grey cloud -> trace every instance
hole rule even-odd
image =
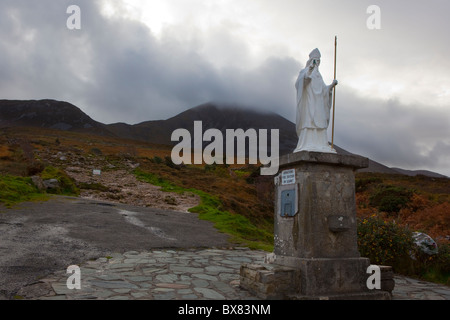
[[[450,141],[450,123],[444,112],[436,108],[427,108],[423,106],[411,105],[404,105],[395,100],[385,101],[359,97],[341,87],[336,109],[336,144],[357,153],[362,154],[387,165],[411,168],[420,168],[425,167],[448,171],[439,160],[448,152]]]
[[[234,41],[223,31],[216,31],[212,36],[221,36],[214,44],[218,52],[232,50],[227,59],[242,57],[241,68],[230,66],[219,67],[212,64],[214,57],[201,55],[210,37],[199,37],[190,42],[178,38],[175,28],[157,39],[146,26],[139,22],[117,18],[107,19],[101,15],[95,1],[65,1],[43,0],[38,3],[34,1],[8,1],[1,4],[2,20],[7,28],[1,31],[2,61],[8,61],[2,66],[3,82],[14,83],[14,89],[10,91],[0,90],[4,98],[16,99],[51,98],[70,101],[80,107],[98,121],[107,122],[120,121],[134,123],[146,120],[167,118],[196,105],[209,101],[230,102],[268,110],[291,104],[293,93],[289,82],[298,70],[298,62],[291,58],[270,58],[260,66],[252,69],[245,69],[248,59],[247,47],[239,41]],[[69,4],[79,4],[82,14],[82,30],[70,31],[65,27],[67,16],[66,9]],[[34,32],[34,40],[26,41],[26,34]]]
[[[3,83],[8,84],[5,88],[3,85],[0,92],[3,97],[12,99],[53,98],[67,99],[81,93],[76,90],[81,87],[74,67],[81,52],[79,43],[84,37],[82,33],[78,34],[71,33],[66,27],[66,20],[68,16],[66,10],[71,1],[18,1],[3,1],[0,5],[0,19],[4,27],[0,31],[0,60],[5,61],[6,69],[3,64],[1,70]],[[91,1],[80,1],[87,12],[93,7]]]
[[[95,105],[111,111],[116,118],[126,118],[130,122],[146,119],[166,118],[191,107],[210,101],[240,104],[267,110],[282,106],[291,105],[293,94],[291,80],[298,71],[298,62],[291,58],[270,58],[257,68],[246,70],[239,69],[231,66],[220,68],[209,62],[214,57],[202,56],[199,52],[203,44],[197,41],[197,48],[175,38],[170,38],[170,33],[161,39],[156,39],[146,27],[137,22],[128,21],[120,24],[120,35],[108,32],[104,26],[97,26],[95,39],[101,36],[102,44],[92,43],[95,65],[95,85],[88,93]],[[244,57],[246,48],[242,47]]]
[[[298,61],[291,57],[270,57],[257,66],[249,67],[252,58],[245,42],[223,29],[217,28],[206,34],[196,34],[195,28],[188,31],[193,35],[184,39],[182,25],[173,26],[156,38],[144,24],[124,19],[107,19],[100,14],[97,0],[43,0],[37,1],[5,0],[0,3],[0,94],[3,99],[29,99],[50,98],[68,101],[78,106],[95,119],[106,123],[119,121],[134,123],[147,120],[168,118],[191,107],[210,101],[238,104],[277,112],[293,121],[295,117],[295,79],[304,61]],[[392,72],[405,72],[408,76],[420,78],[420,73],[431,65],[434,69],[448,52],[448,42],[444,41],[448,27],[448,20],[443,20],[448,3],[436,0],[429,4],[423,3],[380,1],[383,31],[369,32],[365,26],[367,2],[344,1],[304,3],[296,1],[279,2],[265,1],[262,6],[274,14],[274,19],[281,19],[292,32],[303,33],[307,28],[311,34],[298,44],[305,57],[316,45],[320,47],[325,38],[333,39],[335,32],[341,34],[339,76],[358,74],[360,63],[378,62]],[[342,83],[338,87],[336,122],[336,144],[351,151],[369,156],[375,160],[394,166],[445,168],[449,153],[449,118],[444,111],[421,105],[403,105],[396,100],[384,101],[357,96]],[[82,8],[82,30],[72,32],[66,28],[66,8],[73,3]],[[439,5],[439,12],[430,19],[434,5]],[[416,11],[421,9],[423,20],[417,21]],[[215,59],[222,51],[226,54],[215,63]],[[328,55],[333,51],[325,48],[320,50]],[[441,67],[448,66],[448,62],[442,61]],[[421,66],[429,58],[432,62]]]

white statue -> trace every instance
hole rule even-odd
[[[327,136],[327,130],[330,120],[330,110],[332,106],[332,92],[334,87],[339,83],[335,79],[332,84],[328,86],[324,83],[323,79],[318,69],[320,62],[321,55],[318,49],[314,49],[310,54],[306,67],[300,73],[295,85],[297,92],[297,104],[296,129],[299,139],[297,147],[293,152],[306,151],[337,153],[329,144]]]

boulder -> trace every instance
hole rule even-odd
[[[37,187],[39,191],[45,191],[46,188],[41,177],[36,175],[31,177],[32,183]]]
[[[435,241],[428,235],[424,233],[418,232],[414,232],[413,235],[413,239],[415,244],[420,250],[421,251],[429,255],[433,255],[438,253],[438,247]]]
[[[58,189],[60,188],[60,184],[58,180],[56,179],[48,179],[43,181],[43,186],[44,184],[45,189]]]

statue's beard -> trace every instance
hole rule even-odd
[[[318,68],[314,68],[314,69],[311,74],[311,85],[314,93],[317,94],[321,94],[323,89],[323,85],[324,85],[323,79],[319,71],[318,72]]]

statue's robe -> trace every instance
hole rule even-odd
[[[296,125],[296,129],[299,139],[297,147],[294,152],[302,151],[335,152],[328,143],[327,134],[327,129],[329,125],[330,117],[330,111],[332,104],[332,92],[327,84],[326,86],[321,75],[316,67],[310,74],[308,66],[301,71],[295,85],[297,92],[297,102]]]

